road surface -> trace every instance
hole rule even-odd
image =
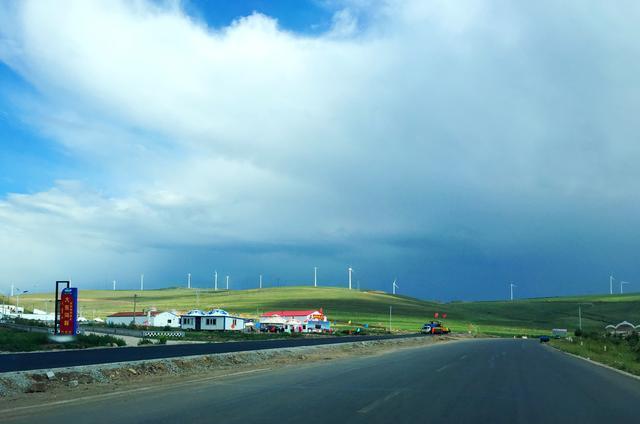
[[[404,350],[376,356],[332,361],[281,369],[266,370],[188,383],[167,382],[167,386],[142,388],[134,392],[107,394],[62,405],[42,405],[14,411],[0,410],[4,423],[182,423],[359,423],[634,423],[640,420],[640,381],[569,356],[530,340],[497,339],[462,341]]]
[[[333,337],[307,337],[276,340],[268,340],[235,342],[147,346],[141,347],[103,348],[95,349],[22,353],[9,353],[0,355],[0,373],[5,372],[20,371],[121,362],[210,354],[248,351],[278,348],[319,345],[394,338],[413,337],[417,335],[405,335],[397,336],[387,335],[385,336],[355,336]]]

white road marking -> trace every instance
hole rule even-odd
[[[52,402],[35,405],[31,405],[0,410],[0,415],[7,413],[48,407],[99,399],[104,399],[132,393],[148,391],[153,389],[157,389],[161,388],[166,389],[183,387],[192,385],[194,383],[220,379],[227,377],[249,374],[261,371],[270,370],[270,368],[263,368],[261,369],[249,370],[203,378],[190,380],[184,382],[161,386],[147,386],[143,387],[96,395],[92,395],[71,399]]]
[[[372,410],[383,403],[384,403],[395,397],[401,393],[401,390],[397,390],[382,398],[377,400],[364,407],[357,411],[358,413],[365,414],[369,413]]]

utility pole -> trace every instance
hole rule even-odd
[[[217,291],[218,289],[218,276],[217,269],[214,273],[214,290]]]
[[[141,274],[140,281],[140,290],[143,291],[144,289],[144,274]]]
[[[392,329],[392,306],[389,306],[389,333],[391,333]]]
[[[580,303],[578,304],[579,308],[578,314],[579,322],[579,329],[582,330],[582,322],[581,307],[582,305],[589,306],[593,306],[593,304],[591,303]]]
[[[137,294],[134,294],[133,299],[133,306],[134,304],[133,311],[133,318],[132,323],[135,327],[136,323],[135,324],[136,317],[136,306]]]
[[[314,287],[317,287],[317,271],[318,267],[316,266],[314,266]]]

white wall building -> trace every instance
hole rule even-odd
[[[244,330],[245,321],[243,317],[233,316],[221,309],[215,309],[208,312],[205,312],[201,310],[192,310],[180,317],[181,327],[183,329],[199,330],[218,331],[239,331]]]
[[[0,304],[0,313],[7,315],[10,314],[19,314],[24,312],[24,308],[22,307],[18,307],[14,305],[10,304]]]
[[[174,328],[180,327],[179,317],[176,313],[165,311],[166,312],[153,311],[141,312],[135,312],[135,324],[140,326],[159,327],[163,327],[168,326]],[[130,325],[134,319],[134,312],[120,312],[107,316],[107,324],[118,325]]]

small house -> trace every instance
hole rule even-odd
[[[180,325],[182,329],[217,331],[239,331],[244,330],[245,319],[237,316],[230,315],[227,311],[220,309],[214,309],[208,312],[205,312],[201,310],[192,310],[188,312],[180,317]]]
[[[634,332],[638,331],[638,327],[640,327],[640,325],[636,327],[631,323],[627,321],[623,321],[615,325],[607,325],[605,328],[606,331],[611,334],[620,335],[624,336],[633,334]]]

